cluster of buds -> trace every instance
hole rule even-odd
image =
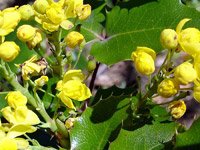
[[[73,18],[77,18],[81,20],[84,20],[88,18],[89,15],[90,17],[91,11],[91,6],[87,4],[85,5],[83,4],[83,0],[60,0],[57,2],[52,1],[54,0],[36,0],[33,5],[33,6],[35,13],[35,20],[42,25],[43,28],[48,31],[52,32],[58,30],[59,26],[60,26],[65,29],[70,29],[73,27],[73,23],[67,19]]]
[[[168,54],[166,57],[166,61],[164,61],[162,67],[156,76],[159,76],[161,80],[159,85],[157,87],[157,94],[165,98],[169,98],[174,96],[179,93],[181,85],[183,86],[188,85],[193,85],[193,96],[196,100],[200,102],[200,44],[200,33],[199,29],[195,28],[189,28],[183,29],[183,26],[191,19],[184,19],[179,22],[175,30],[171,29],[164,29],[161,33],[160,40],[163,47],[164,48],[168,49]],[[143,75],[150,75],[155,72],[155,68],[154,61],[156,56],[155,51],[151,49],[146,47],[137,47],[135,51],[133,51],[131,57],[134,62],[135,68],[137,72]],[[179,100],[177,101],[173,101],[168,107],[171,113],[174,118],[179,118],[183,116],[186,110],[186,106],[183,100]],[[182,51],[189,55],[189,59],[182,63],[172,69],[172,71],[168,72],[168,69],[173,67],[171,60],[172,56],[174,52],[179,52]]]

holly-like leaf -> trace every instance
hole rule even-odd
[[[131,53],[135,50],[137,46],[145,46],[149,47],[153,49],[157,52],[159,52],[163,49],[160,43],[160,33],[163,29],[167,28],[171,28],[175,29],[180,20],[184,18],[191,18],[192,20],[187,25],[194,27],[200,27],[199,20],[200,13],[194,9],[186,6],[179,2],[179,0],[157,0],[159,1],[146,3],[139,7],[135,7],[128,11],[128,9],[121,9],[118,7],[114,7],[111,11],[107,13],[106,20],[106,38],[100,40],[92,45],[91,54],[99,61],[103,63],[111,65],[119,61],[124,60],[130,59]]]
[[[84,36],[86,40],[86,41],[90,41],[94,39],[103,39],[102,37],[102,33],[104,28],[101,24],[101,21],[102,23],[105,19],[105,17],[101,12],[101,10],[104,8],[105,4],[104,4],[99,7],[93,10],[91,15],[86,21],[82,21],[81,24],[82,24],[81,28],[81,32]]]
[[[112,150],[135,150],[139,149],[142,150],[157,149],[161,149],[165,146],[162,144],[168,142],[171,140],[175,133],[175,123],[156,124],[158,123],[151,125],[146,125],[138,129],[133,131],[129,131],[122,129],[120,132],[118,137],[115,141],[111,143],[109,149]]]
[[[178,134],[176,137],[176,146],[177,148],[192,147],[197,147],[197,145],[199,149],[200,143],[200,119],[196,120],[198,121],[195,121],[189,130],[183,133]]]
[[[130,107],[130,101],[128,98],[124,99],[126,97],[122,96],[110,96],[109,98],[102,100],[96,105],[92,108],[87,108],[80,118],[79,118],[77,122],[75,122],[74,127],[70,132],[71,148],[71,149],[75,149],[88,150],[93,149],[97,150],[104,149],[106,145],[109,141],[109,139],[114,131],[121,125],[122,121],[126,119],[129,115],[128,111]]]

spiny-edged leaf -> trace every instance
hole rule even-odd
[[[122,129],[121,130],[118,137],[115,141],[111,143],[109,149],[112,150],[142,150],[159,149],[163,149],[164,145],[162,144],[168,142],[171,140],[175,133],[175,123],[167,123],[163,124],[158,123],[151,125],[146,125],[138,129],[133,131],[129,131]]]
[[[186,147],[192,147],[190,146],[196,147],[196,146],[200,147],[200,119],[196,120],[198,121],[195,121],[189,130],[183,133],[178,134],[176,137],[176,146],[177,148]]]
[[[157,106],[153,107],[150,111],[151,115],[154,119],[156,121],[160,122],[164,121],[169,120],[170,116],[168,112],[167,112],[165,107]]]
[[[110,96],[110,97],[106,99],[101,101],[96,105],[92,108],[87,108],[80,118],[78,120],[74,125],[74,128],[70,131],[71,149],[92,150],[92,149],[96,150],[100,150],[104,149],[106,144],[109,142],[109,138],[114,131],[121,125],[122,121],[126,119],[128,116],[128,111],[130,107],[130,101],[127,97],[125,100],[125,96],[119,97],[114,96]]]
[[[104,21],[105,20],[105,16],[101,13],[101,11],[104,7],[106,5],[103,5],[99,7],[92,11],[92,13],[90,17],[85,21],[81,22],[82,26],[81,27],[81,32],[84,36],[86,40],[86,41],[90,41],[97,38],[98,39],[102,39],[103,26],[100,23]]]
[[[175,28],[180,20],[187,17],[193,19],[187,25],[198,27],[200,27],[199,20],[200,13],[194,9],[186,6],[180,3],[179,0],[160,0],[156,2],[147,3],[139,7],[135,7],[129,11],[126,9],[121,9],[118,7],[114,7],[111,11],[107,13],[106,22],[106,39],[97,42],[92,45],[91,54],[99,61],[110,65],[122,60],[130,59],[131,53],[135,50],[137,46],[144,46],[149,47],[153,49],[157,52],[161,51],[162,49],[160,42],[160,33],[163,29],[167,28],[171,28],[175,29]]]
[[[131,95],[129,94],[135,95],[135,94],[137,91],[137,87],[135,84],[134,86],[125,88],[124,89],[116,87],[117,86],[113,86],[107,89],[105,89],[99,88],[92,102],[91,101],[92,105],[93,105],[99,101],[100,100],[105,99],[112,95],[113,96],[118,96],[127,95]]]

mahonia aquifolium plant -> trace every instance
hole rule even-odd
[[[71,134],[73,129],[79,121],[83,122],[87,125],[84,121],[80,119],[81,115],[86,112],[87,107],[96,108],[98,104],[92,105],[95,101],[93,89],[96,75],[100,63],[96,62],[95,58],[89,58],[85,68],[78,66],[81,61],[82,52],[90,46],[86,44],[94,42],[88,40],[86,35],[80,30],[82,26],[91,15],[91,5],[83,3],[83,0],[35,0],[32,5],[17,6],[5,9],[0,12],[0,78],[5,85],[1,90],[0,95],[4,95],[4,98],[0,97],[6,102],[5,106],[1,107],[0,132],[0,150],[20,150],[43,149],[39,142],[31,137],[32,133],[40,131],[47,132],[51,139],[55,139],[57,148],[64,149],[71,149],[74,143],[70,143]],[[130,100],[132,116],[130,118],[133,125],[136,122],[142,123],[150,118],[149,113],[148,106],[153,107],[159,105],[166,109],[171,120],[175,121],[183,116],[186,112],[187,107],[185,103],[185,99],[189,91],[196,101],[200,103],[200,33],[199,29],[193,27],[183,28],[190,19],[185,18],[180,21],[175,29],[164,29],[160,34],[160,42],[164,49],[167,49],[167,55],[160,68],[156,69],[155,65],[156,53],[153,49],[139,44],[132,53],[130,57],[139,76],[148,76],[149,81],[144,90],[141,88],[142,84],[139,77],[137,81],[138,87],[136,95],[136,103]],[[178,65],[173,62],[173,55],[182,52],[188,55],[187,60]],[[24,44],[30,53],[26,59],[15,61],[23,52]],[[169,99],[163,103],[155,103],[156,96],[162,99]],[[14,34],[19,41],[8,40],[10,34]],[[102,100],[105,95],[101,95],[100,103],[104,103],[107,100]],[[113,92],[108,99],[116,96]],[[11,67],[12,62],[17,72]],[[95,122],[97,127],[99,122]],[[102,123],[102,127],[107,126]],[[93,120],[93,116],[89,118]]]

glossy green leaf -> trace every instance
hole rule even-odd
[[[198,145],[199,148],[200,144],[200,119],[196,120],[198,121],[195,121],[189,130],[183,133],[178,134],[176,137],[176,146],[177,148],[190,147],[192,146],[195,147]]]
[[[101,13],[101,11],[104,7],[106,5],[103,5],[99,7],[94,10],[93,10],[91,15],[86,21],[82,21],[81,24],[82,24],[81,28],[81,32],[84,36],[86,40],[86,41],[90,41],[94,39],[104,39],[102,38],[102,34],[104,27],[100,24],[105,20],[105,16]]]
[[[171,140],[175,133],[175,124],[173,123],[162,123],[164,124],[159,124],[147,125],[143,126],[143,127],[133,131],[129,131],[122,129],[119,134],[118,138],[113,142],[110,145],[109,149],[112,150],[142,150],[159,149],[163,149],[164,147],[163,143],[169,142]]]
[[[96,105],[92,108],[87,108],[80,118],[78,120],[74,125],[74,128],[70,131],[71,149],[75,149],[88,150],[92,149],[96,150],[100,150],[104,149],[106,145],[109,141],[109,138],[111,135],[116,129],[116,128],[120,126],[123,120],[125,120],[128,116],[128,110],[130,105],[130,101],[128,98],[124,99],[124,96],[112,96],[108,98],[103,100],[102,100]]]
[[[126,9],[121,9],[118,7],[114,7],[111,11],[107,13],[106,20],[106,38],[100,40],[92,45],[91,54],[99,61],[110,65],[122,60],[130,59],[131,53],[135,50],[137,46],[145,46],[149,47],[153,49],[157,52],[159,52],[163,49],[160,43],[160,33],[163,29],[168,28],[172,28],[174,29],[181,19],[186,18],[193,18],[187,25],[198,27],[200,27],[199,20],[200,13],[194,9],[186,6],[180,3],[179,0],[160,0],[155,2],[150,2],[140,6],[141,7],[135,7],[129,11]]]

